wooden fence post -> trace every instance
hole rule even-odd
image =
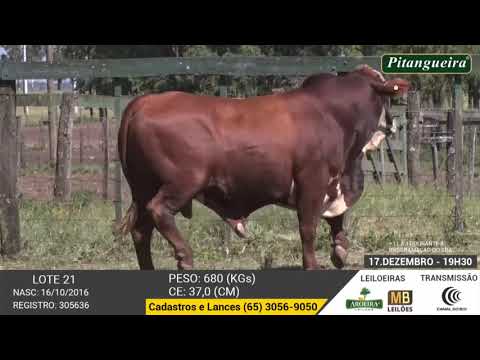
[[[469,194],[471,194],[473,190],[473,186],[475,173],[475,163],[476,141],[476,133],[477,129],[476,126],[471,126],[470,129],[469,153],[469,177],[468,190]]]
[[[83,122],[83,107],[80,107],[79,111],[80,113],[78,124],[79,128],[79,160],[81,165],[83,164],[84,160],[84,141]]]
[[[0,183],[0,255],[14,255],[20,252],[21,248],[20,228],[17,195],[17,188],[18,134],[16,114],[16,82],[0,80]]]
[[[48,107],[48,116],[47,120],[48,134],[48,140],[49,158],[51,166],[53,167],[56,162],[55,156],[56,152],[55,144],[56,144],[55,134],[56,130],[55,113],[56,115],[55,107],[49,104]]]
[[[419,125],[420,121],[420,94],[417,92],[408,92],[407,119],[408,119],[407,126],[407,163],[409,184],[416,187],[419,183],[418,175],[419,175],[420,145],[420,129]]]
[[[228,95],[228,87],[226,86],[219,86],[219,92],[220,97],[227,97]]]
[[[433,176],[434,180],[434,187],[437,188],[438,184],[438,146],[436,142],[434,141],[433,140],[431,144],[432,156]]]
[[[452,195],[455,190],[454,182],[455,176],[454,170],[455,150],[455,144],[453,140],[447,142],[446,146],[447,158],[446,180],[447,184],[447,189]],[[454,131],[454,115],[452,111],[448,111],[447,116],[447,136],[451,136],[453,139]]]
[[[403,171],[403,176],[404,182],[407,182],[407,179],[409,179],[408,168],[408,148],[407,125],[408,121],[405,114],[403,118],[403,120],[401,132],[402,145],[403,149],[402,149]]]
[[[43,129],[44,124],[44,120],[43,116],[40,118],[39,125],[40,143],[42,151],[46,149],[47,149],[46,140],[45,141],[44,127]]]
[[[455,229],[460,232],[464,231],[463,203],[464,195],[463,172],[463,92],[461,80],[461,77],[457,76],[455,77],[454,94],[454,120],[455,136],[454,134],[455,152]]]
[[[62,96],[62,100],[60,118],[58,129],[57,143],[57,156],[55,177],[54,194],[55,199],[65,201],[71,199],[71,184],[72,150],[73,111],[75,100],[74,93],[64,93]]]
[[[120,224],[122,217],[122,168],[120,159],[117,150],[116,154],[115,177],[115,220],[117,224]],[[115,121],[115,125],[116,133],[118,133],[121,121],[121,110],[120,97],[122,93],[121,86],[115,86],[114,91],[114,96],[118,98],[115,101],[114,107]]]
[[[90,120],[93,120],[94,114],[94,108],[92,107],[91,106],[89,110],[90,112]],[[92,86],[90,90],[90,94],[92,95],[96,95],[96,90],[95,86]]]
[[[381,175],[381,181],[382,185],[385,184],[386,180],[385,167],[385,155],[384,142],[382,142],[380,146],[380,154],[381,170],[382,174]]]
[[[17,124],[18,144],[18,169],[26,169],[25,148],[24,124],[24,118],[21,116],[16,116],[17,120]]]
[[[51,94],[52,96],[55,87],[54,80],[48,78],[47,83],[48,103],[48,121],[49,143],[49,157],[52,168],[56,162],[55,158],[56,152],[55,146],[56,144],[55,138],[56,126],[56,107],[52,103]],[[54,54],[55,50],[53,45],[47,45],[47,60],[49,64],[52,64],[54,60]]]
[[[103,134],[103,147],[104,155],[103,178],[103,199],[108,200],[109,171],[109,165],[110,161],[109,150],[109,126],[107,113],[105,110],[107,109],[99,108],[100,116],[100,120],[102,124]]]

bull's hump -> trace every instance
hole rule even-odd
[[[144,95],[136,99],[139,105],[142,106],[150,104],[160,103],[166,101],[171,100],[176,97],[181,97],[187,94],[177,91],[171,91],[163,93],[159,94],[160,93],[148,94]]]

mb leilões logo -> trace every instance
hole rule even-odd
[[[413,312],[412,302],[413,304],[413,290],[392,290],[388,292],[388,305],[387,312]]]
[[[375,300],[366,299],[371,292],[368,288],[363,288],[360,292],[360,296],[356,299],[346,299],[346,308],[349,309],[366,310],[383,309],[383,300],[379,299],[373,299]]]

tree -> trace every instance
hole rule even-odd
[[[362,301],[363,299],[364,301],[366,297],[369,293],[370,295],[370,293],[369,289],[365,288],[364,287],[361,291],[360,295],[364,296],[363,297]]]

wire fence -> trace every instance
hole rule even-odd
[[[115,118],[109,117],[102,118],[86,116],[84,111],[74,118],[71,140],[71,151],[72,175],[71,180],[79,191],[94,191],[100,194],[103,190],[108,189],[105,199],[112,199],[113,183],[117,180],[111,170],[115,165],[117,156],[116,147],[116,127],[119,123]],[[45,115],[37,119],[30,119],[25,126],[20,137],[21,141],[21,148],[19,162],[19,177],[27,179],[33,176],[38,178],[43,177],[51,182],[53,187],[52,177],[55,177],[56,151],[52,159],[49,152],[50,140],[48,122]],[[40,183],[39,190],[43,191],[43,196],[39,196],[40,199],[50,199],[53,193],[43,189],[44,183]],[[54,128],[54,149],[56,146],[57,128]],[[26,191],[25,196],[36,199],[35,195]],[[106,174],[109,178],[104,178]],[[97,185],[99,181],[101,186]]]

